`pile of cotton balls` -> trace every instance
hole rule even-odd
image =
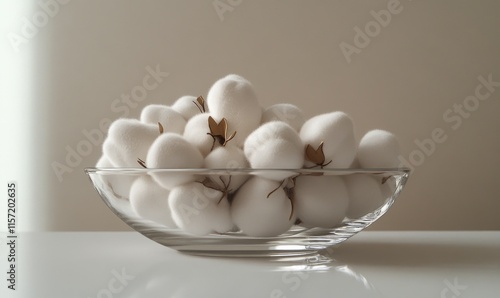
[[[229,75],[215,82],[205,97],[183,96],[172,105],[148,105],[143,109],[139,119],[118,119],[111,124],[103,148],[103,154],[96,167],[137,167],[171,169],[207,168],[226,169],[251,168],[262,169],[345,168],[398,168],[399,145],[394,135],[384,130],[371,130],[358,143],[355,138],[353,120],[346,114],[339,111],[318,115],[306,120],[301,109],[291,104],[278,104],[262,109],[252,84],[239,75]],[[240,231],[249,236],[270,237],[279,235],[287,231],[295,224],[311,227],[331,228],[339,225],[346,217],[356,219],[378,208],[394,189],[373,176],[360,174],[344,176],[317,176],[307,175],[290,177],[290,171],[263,171],[256,175],[229,175],[200,177],[185,172],[173,173],[151,171],[147,176],[109,176],[107,182],[117,197],[128,199],[133,210],[140,217],[196,235]]]

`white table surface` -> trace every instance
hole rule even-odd
[[[1,249],[2,297],[219,297],[461,297],[500,297],[500,232],[362,232],[336,248],[331,254],[335,261],[327,265],[310,266],[301,264],[269,262],[260,260],[209,258],[184,255],[155,243],[134,232],[59,232],[55,233],[25,233],[19,235],[17,251],[18,262],[17,291],[6,290],[7,250],[4,244]],[[6,243],[6,233],[2,237]]]

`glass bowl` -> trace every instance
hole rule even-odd
[[[243,257],[273,257],[277,258],[309,256],[341,243],[367,227],[387,212],[404,187],[411,171],[406,168],[380,169],[211,169],[156,169],[134,168],[87,168],[85,170],[97,191],[108,207],[122,220],[132,228],[148,238],[160,244],[184,253],[208,256]],[[172,228],[152,220],[139,216],[129,199],[128,193],[133,182],[139,178],[162,177],[162,179],[189,177],[193,181],[219,181],[224,177],[231,177],[235,180],[248,180],[256,176],[263,177],[280,177],[280,187],[286,188],[292,209],[292,213],[296,212],[292,205],[298,203],[294,194],[297,189],[296,181],[305,177],[311,181],[316,179],[331,180],[333,184],[340,179],[345,182],[358,179],[370,179],[378,182],[381,190],[367,197],[367,190],[363,185],[349,189],[349,199],[346,213],[334,226],[324,227],[316,227],[301,221],[299,217],[294,218],[294,223],[286,232],[273,236],[248,236],[235,225],[231,231],[223,233],[212,233],[202,236],[193,235],[179,228]],[[225,195],[231,208],[231,202],[240,190],[229,190]],[[165,189],[165,201],[169,201],[169,190]],[[314,198],[306,198],[306,200],[314,200]],[[356,209],[354,213],[351,208]]]

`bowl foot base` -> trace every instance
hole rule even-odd
[[[280,263],[308,265],[314,266],[315,265],[323,265],[333,263],[334,259],[326,253],[319,251],[292,251],[272,253],[268,251],[229,251],[225,250],[221,251],[213,250],[208,251],[194,250],[181,250],[177,250],[181,253],[194,256],[221,258],[232,258],[245,259],[249,261],[277,262]]]

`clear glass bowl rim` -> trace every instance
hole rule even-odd
[[[255,174],[265,172],[285,171],[294,172],[300,174],[329,173],[332,174],[339,174],[344,175],[358,173],[374,174],[391,173],[402,175],[409,175],[411,171],[410,169],[405,167],[397,168],[314,168],[309,169],[305,168],[292,169],[288,168],[150,168],[128,167],[90,167],[85,168],[85,172],[89,174],[110,173],[136,174],[153,173],[159,172],[174,173],[207,174],[215,174],[219,173],[224,174],[230,173],[239,174]]]

